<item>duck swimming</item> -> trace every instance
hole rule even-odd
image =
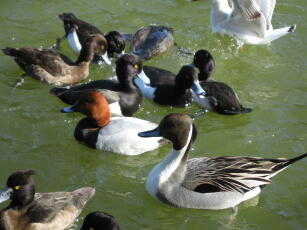
[[[278,29],[273,29],[271,22],[272,17],[276,2],[276,0],[231,0],[232,7],[230,7],[227,0],[208,0],[212,4],[211,15],[211,23],[212,31],[223,34],[227,34],[231,36],[234,36],[241,40],[247,44],[260,45],[267,44],[289,33],[294,32],[296,25],[294,25]]]
[[[95,211],[90,213],[84,218],[83,224],[80,230],[120,230],[120,228],[114,217],[106,213],[98,211]]]
[[[192,65],[198,68],[199,70],[198,78],[201,86],[205,91],[207,93],[207,97],[199,97],[194,93],[192,91],[193,98],[196,103],[201,106],[207,108],[211,109],[216,112],[226,115],[233,115],[243,113],[248,113],[252,111],[252,109],[243,107],[240,103],[238,98],[236,94],[232,88],[225,83],[212,80],[210,77],[215,68],[215,63],[213,58],[211,54],[206,50],[199,50],[195,53]],[[211,100],[208,100],[208,97],[211,97]]]
[[[145,26],[141,28],[133,35],[131,49],[134,54],[138,55],[141,59],[146,60],[150,59],[156,56],[158,56],[166,52],[174,46],[173,30],[165,26],[149,25],[151,26]]]
[[[208,157],[188,159],[188,154],[192,144],[195,141],[197,134],[196,128],[191,117],[185,114],[170,114],[163,118],[158,127],[154,130],[138,133],[142,137],[163,137],[169,140],[173,143],[173,147],[167,156],[157,165],[152,169],[147,178],[146,187],[151,196],[167,204],[178,207],[201,209],[221,209],[232,208],[242,202],[258,195],[264,186],[271,183],[271,178],[293,163],[306,157],[307,153],[301,155],[290,159],[281,158],[271,159],[256,157]]]
[[[116,69],[117,77],[118,81],[110,80],[101,80],[93,81],[89,83],[76,86],[68,88],[64,88],[56,87],[51,89],[50,93],[57,96],[64,102],[71,105],[75,103],[79,100],[81,95],[83,91],[88,90],[95,90],[101,92],[107,100],[110,106],[112,115],[115,116],[131,116],[137,111],[142,100],[142,94],[138,87],[133,83],[133,77],[137,75],[142,77],[144,74],[142,70],[142,63],[139,57],[133,54],[125,54],[120,57],[116,62]]]
[[[138,133],[148,129],[157,127],[157,124],[149,121],[131,117],[111,117],[110,110],[108,103],[102,94],[93,90],[89,90],[83,92],[79,100],[73,105],[60,110],[65,113],[79,112],[87,116],[87,117],[81,120],[76,126],[74,135],[77,140],[86,144],[90,147],[101,150],[105,150],[125,155],[138,155],[158,148],[167,142],[162,138],[152,138],[145,140],[137,135]]]
[[[22,170],[11,174],[7,180],[7,188],[0,193],[0,203],[10,199],[11,201],[8,207],[0,211],[0,229],[3,230],[46,230],[44,229],[60,230],[65,229],[72,225],[74,221],[78,216],[86,203],[95,193],[95,189],[90,187],[84,187],[71,192],[35,193],[35,186],[32,177],[34,170]]]
[[[95,53],[100,56],[106,52],[107,46],[107,41],[102,35],[96,35],[87,40],[86,44],[82,49],[77,60],[74,62],[65,56],[52,50],[47,49],[25,48],[7,48],[3,49],[4,54],[13,57],[16,63],[25,71],[25,75],[31,76],[44,82],[57,85],[69,85],[78,83],[85,79],[89,74],[89,65]]]
[[[198,81],[196,72],[193,67],[189,66],[183,66],[178,73],[175,78],[174,82],[171,84],[163,84],[159,85],[159,84],[154,87],[150,85],[150,79],[145,76],[137,77],[134,80],[135,83],[139,88],[144,96],[149,99],[153,100],[157,103],[161,105],[165,105],[178,106],[186,105],[192,101],[191,88],[195,93],[195,95],[200,96],[206,95],[206,93],[200,86]],[[171,73],[163,71],[165,73]]]
[[[123,53],[125,46],[125,40],[118,31],[111,31],[105,35],[104,33],[94,26],[84,21],[79,19],[72,13],[63,13],[58,16],[63,21],[65,32],[64,38],[66,37],[71,48],[77,53],[81,52],[81,48],[85,45],[86,40],[90,37],[96,34],[100,34],[106,38],[108,44],[107,51],[103,56],[94,56],[94,62],[96,62],[102,58],[107,64],[111,64],[109,57],[113,57],[117,54]],[[57,42],[59,43],[62,39]]]

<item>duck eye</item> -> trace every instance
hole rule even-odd
[[[91,226],[89,230],[94,230],[94,227],[93,229]]]
[[[138,69],[138,65],[137,64],[133,66],[135,69]]]
[[[15,186],[14,188],[15,190],[19,190],[20,188],[20,186]]]
[[[101,49],[104,49],[105,48],[104,45],[101,45]]]
[[[116,44],[117,48],[120,48],[120,44]]]

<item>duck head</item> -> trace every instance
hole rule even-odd
[[[111,61],[109,60],[107,55],[108,43],[105,37],[100,34],[95,34],[88,39],[85,44],[82,48],[78,59],[77,62],[85,61],[89,62],[93,59],[94,55],[96,55],[102,58],[106,63],[110,65],[111,63]]]
[[[180,70],[175,79],[175,84],[177,88],[186,90],[191,88],[197,96],[201,96],[201,95],[205,96],[207,94],[206,93],[202,88],[199,83],[195,69],[192,66],[188,65],[184,65]]]
[[[1,203],[7,200],[11,200],[11,204],[10,205],[12,208],[19,209],[30,203],[34,200],[35,190],[34,182],[32,179],[32,175],[34,175],[36,171],[32,170],[21,170],[23,171],[18,171],[10,175],[6,182],[7,188],[0,192],[0,203]]]
[[[189,133],[191,128],[193,129],[192,132],[191,142],[190,143],[194,142],[197,136],[197,131],[195,125],[194,126],[192,117],[186,114],[177,113],[173,113],[165,116],[161,121],[159,125],[156,129],[139,133],[138,135],[141,137],[163,137],[166,139],[170,140],[173,144],[173,148],[177,150],[181,149],[186,145],[189,140],[188,139]]]
[[[109,56],[110,57],[114,57],[115,54],[124,54],[125,44],[125,40],[121,34],[119,32],[115,31],[110,31],[109,33],[105,35],[106,38],[108,42],[108,47],[107,52]]]
[[[109,215],[109,214],[98,211],[95,211],[90,213],[84,218],[83,224],[80,230],[98,230],[102,229],[107,230],[120,230],[120,229],[113,216]]]
[[[123,54],[116,62],[116,69],[117,77],[119,82],[122,86],[126,86],[132,84],[132,79],[135,75],[141,78],[143,78],[144,75],[146,79],[147,78],[143,70],[142,63],[141,59],[136,55],[134,54]]]
[[[211,55],[209,51],[205,50],[199,50],[195,53],[194,57],[193,62],[191,65],[199,69],[199,72],[198,77],[199,81],[207,81],[210,77],[215,68],[215,62],[212,55]]]
[[[93,122],[96,126],[101,127],[102,127],[108,124],[110,120],[111,115],[109,105],[107,101],[103,95],[101,93],[94,90],[85,90],[81,95],[79,100],[73,105],[62,109],[61,112],[65,113],[78,112],[79,112],[87,116],[88,119]]]

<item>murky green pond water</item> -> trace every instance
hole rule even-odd
[[[62,23],[56,16],[63,12],[74,12],[78,17],[94,24],[105,32],[115,30],[134,33],[140,26],[152,24],[162,24],[174,28],[177,43],[194,51],[203,48],[208,49],[215,57],[217,68],[213,76],[217,80],[227,83],[235,89],[243,105],[254,108],[254,113],[235,116],[223,116],[211,112],[195,121],[200,134],[189,157],[232,155],[240,155],[270,157],[292,157],[307,151],[307,15],[306,0],[278,0],[273,19],[273,27],[297,24],[298,28],[294,33],[278,40],[268,46],[245,46],[240,51],[232,39],[213,34],[209,25],[210,5],[207,1],[193,2],[185,0],[119,0],[71,1],[17,0],[13,1],[1,0],[0,15],[0,47],[50,47],[57,37],[64,35]],[[79,223],[88,212],[98,210],[109,212],[115,216],[123,229],[178,229],[182,230],[249,229],[257,230],[272,229],[307,229],[307,159],[299,162],[276,177],[272,185],[266,187],[258,198],[240,205],[237,216],[231,217],[232,210],[213,211],[181,209],[170,207],[155,200],[146,193],[145,186],[146,175],[165,156],[170,146],[137,157],[129,157],[93,150],[76,142],[73,136],[74,127],[84,115],[78,114],[62,114],[58,111],[65,105],[47,92],[52,87],[28,77],[23,85],[13,90],[13,86],[22,72],[14,61],[4,55],[0,55],[0,186],[4,187],[8,174],[20,169],[35,168],[39,174],[35,176],[37,192],[71,190],[83,186],[92,186],[96,188],[96,194],[81,214]],[[140,110],[135,116],[157,122],[168,112],[191,112],[199,109],[195,105],[186,109],[176,109],[161,107],[144,100]],[[179,57],[175,49],[165,55],[146,63],[177,72],[181,64],[191,63],[191,57]],[[91,73],[88,80],[105,79],[115,75],[111,67],[91,65]],[[76,57],[65,42],[62,47],[62,52],[72,58]],[[1,209],[8,204],[0,204]]]

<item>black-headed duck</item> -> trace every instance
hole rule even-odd
[[[192,65],[199,69],[198,77],[201,87],[206,91],[207,95],[214,98],[214,103],[210,103],[206,98],[194,97],[195,102],[201,105],[219,113],[227,115],[232,115],[244,113],[248,113],[252,111],[252,109],[243,107],[240,103],[238,98],[236,94],[232,88],[226,84],[222,82],[215,81],[211,79],[211,75],[215,68],[215,62],[212,56],[209,51],[205,50],[199,50],[195,53]]]
[[[137,86],[134,85],[133,81],[133,77],[137,75],[142,76],[143,74],[142,67],[142,63],[139,57],[133,54],[125,54],[120,57],[116,62],[116,69],[117,77],[118,81],[110,80],[101,80],[93,81],[89,83],[76,86],[68,88],[54,88],[50,90],[51,94],[58,96],[62,101],[68,104],[72,105],[77,101],[84,90],[90,90],[94,89],[102,93],[107,100],[110,106],[112,115],[115,116],[131,116],[137,111],[142,100],[142,94]]]
[[[89,66],[94,54],[101,56],[106,52],[107,46],[107,41],[102,35],[96,35],[89,38],[80,53],[78,59],[74,62],[67,57],[55,51],[47,49],[25,48],[7,48],[3,49],[4,54],[11,56],[20,67],[25,71],[25,75],[31,76],[42,81],[52,84],[59,85],[69,85],[78,83],[85,79],[89,74]]]
[[[103,94],[94,90],[88,90],[82,92],[79,100],[73,105],[60,110],[65,113],[79,112],[87,116],[78,123],[75,129],[74,136],[78,141],[86,144],[90,147],[101,150],[105,150],[124,155],[138,155],[155,149],[166,143],[164,139],[156,138],[149,139],[145,141],[137,135],[140,131],[144,131],[149,127],[157,127],[156,123],[132,117],[111,117],[110,109],[108,103]]]
[[[0,212],[0,229],[3,230],[41,230],[45,229],[60,230],[65,229],[72,225],[75,219],[80,213],[86,203],[95,193],[95,189],[90,187],[84,187],[71,192],[61,192],[39,193],[35,193],[35,186],[32,177],[34,170],[21,170],[23,171],[18,171],[10,175],[7,180],[7,188],[0,193],[0,203],[7,200],[11,200],[10,204]]]
[[[108,64],[112,64],[108,57],[113,57],[117,54],[123,54],[125,47],[125,40],[119,32],[115,31],[110,31],[109,33],[105,34],[96,27],[84,21],[79,19],[72,13],[63,13],[58,16],[63,21],[65,32],[65,36],[68,40],[70,47],[77,53],[79,53],[81,49],[85,44],[86,40],[91,36],[96,35],[94,34],[99,34],[105,37],[107,41],[108,45],[106,54],[102,56],[94,56],[94,62],[96,62],[102,58]],[[77,28],[73,31],[72,28]]]
[[[80,230],[120,230],[120,228],[114,217],[106,213],[99,211],[95,211],[90,213],[84,218],[83,224]]]
[[[133,35],[131,47],[132,52],[140,57],[141,59],[146,60],[150,59],[155,56],[158,56],[166,52],[174,46],[173,30],[165,26],[149,25],[151,26],[145,26],[141,28]]]
[[[135,84],[137,85],[145,97],[152,100],[161,105],[184,106],[192,102],[192,96],[191,91],[194,91],[195,95],[200,96],[198,97],[203,97],[206,93],[200,86],[197,78],[197,74],[193,67],[187,65],[182,67],[176,76],[172,84],[159,84],[155,86],[151,86],[148,78],[144,77],[138,77],[134,79]]]
[[[169,114],[163,118],[159,125],[156,129],[144,132],[138,134],[142,137],[163,137],[169,140],[173,143],[173,147],[166,157],[157,165],[152,169],[147,178],[146,184],[146,188],[150,195],[164,203],[177,207],[201,209],[221,209],[232,208],[244,201],[252,198],[258,195],[261,191],[263,187],[271,183],[273,177],[295,162],[307,157],[307,153],[289,159],[283,158],[268,159],[259,157],[242,157],[238,156],[228,157],[205,157],[188,159],[189,151],[197,136],[197,130],[190,115],[183,114]]]

